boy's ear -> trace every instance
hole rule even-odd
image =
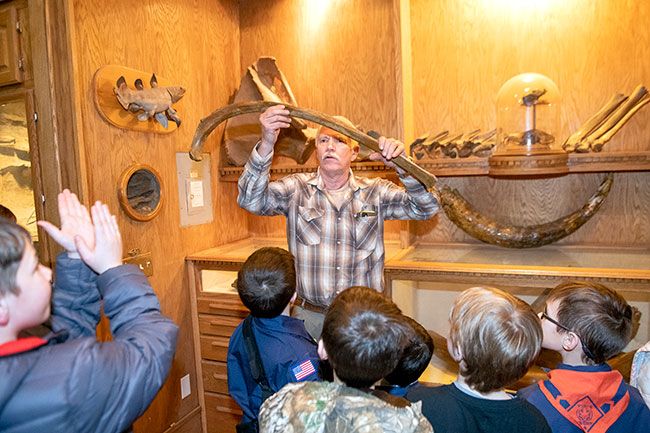
[[[447,338],[447,348],[450,355],[454,361],[459,362],[462,360],[462,352],[460,348],[456,345],[453,344],[450,338]]]
[[[565,351],[569,352],[573,351],[576,347],[580,347],[580,340],[578,336],[573,332],[567,332],[562,335],[562,347]]]
[[[328,355],[325,349],[324,344],[322,339],[320,339],[318,343],[318,354],[321,360],[328,360]]]
[[[0,326],[6,326],[8,323],[10,314],[6,297],[0,297]]]

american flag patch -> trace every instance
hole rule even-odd
[[[312,362],[308,359],[292,369],[292,372],[296,380],[299,381],[309,376],[314,373],[315,373],[315,369]]]

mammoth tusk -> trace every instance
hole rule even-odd
[[[439,187],[436,177],[403,155],[394,159],[395,164],[406,171],[422,183],[434,194],[439,196],[443,208],[449,219],[468,234],[484,242],[510,248],[526,248],[537,247],[551,243],[573,233],[594,215],[602,204],[612,185],[613,176],[610,172],[603,181],[598,190],[582,208],[570,214],[551,222],[532,226],[509,226],[501,224],[479,213],[454,189],[447,186]],[[239,115],[263,111],[278,103],[269,101],[258,101],[232,104],[217,110],[201,120],[195,133],[189,154],[193,160],[200,161],[203,142],[218,125],[228,119]],[[378,143],[376,139],[357,130],[347,127],[330,116],[311,110],[303,109],[287,104],[282,104],[290,112],[290,116],[310,121],[325,126],[354,140],[374,151],[380,151]]]
[[[512,248],[528,248],[537,247],[551,243],[569,235],[574,232],[590,219],[597,212],[611,188],[613,181],[613,176],[610,172],[601,183],[597,192],[592,195],[586,204],[574,212],[551,222],[528,226],[509,226],[500,224],[478,213],[455,189],[445,186],[439,189],[442,206],[449,219],[460,228],[473,237],[487,243]]]
[[[203,142],[212,131],[221,123],[229,118],[244,114],[264,111],[269,107],[278,105],[278,102],[266,101],[257,101],[232,104],[215,111],[200,121],[194,136],[189,154],[193,160],[200,161]],[[290,116],[310,121],[325,126],[350,138],[376,152],[380,152],[378,141],[366,134],[342,124],[331,116],[311,110],[299,108],[283,102],[286,109],[290,112]],[[392,160],[396,165],[405,170],[429,189],[434,188],[437,180],[433,175],[416,164],[406,156],[402,155]]]

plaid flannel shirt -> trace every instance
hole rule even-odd
[[[238,202],[241,207],[257,215],[283,215],[287,216],[286,227],[289,249],[296,259],[297,289],[299,296],[314,304],[326,307],[337,293],[351,286],[367,286],[382,292],[384,285],[383,273],[385,252],[383,238],[385,220],[423,220],[432,217],[439,209],[438,200],[418,181],[410,176],[399,177],[405,188],[384,179],[370,179],[355,177],[350,170],[349,189],[339,210],[331,203],[319,173],[302,173],[288,176],[277,181],[269,182],[269,176],[272,154],[263,159],[254,148],[238,182],[239,193]]]

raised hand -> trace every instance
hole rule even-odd
[[[60,229],[54,225],[47,221],[38,221],[38,225],[42,227],[54,240],[67,251],[69,257],[74,258],[80,258],[75,242],[75,238],[78,237],[84,241],[90,248],[94,248],[95,242],[95,234],[92,221],[86,207],[80,203],[76,195],[66,189],[58,195],[58,206],[61,225]]]
[[[374,152],[368,156],[369,159],[375,161],[382,161],[387,167],[398,168],[391,160],[401,155],[405,154],[405,146],[401,141],[391,138],[382,137],[378,138],[379,147],[382,152]]]
[[[260,115],[259,120],[262,127],[262,137],[260,146],[257,148],[260,155],[265,156],[270,153],[277,140],[281,128],[289,128],[291,120],[289,116],[289,112],[284,105],[277,105],[268,108]]]
[[[115,216],[111,214],[107,206],[98,200],[91,208],[92,218],[94,225],[94,229],[95,245],[89,246],[81,236],[75,237],[75,241],[76,247],[82,259],[91,269],[100,274],[110,269],[118,266],[122,264],[122,239]]]

